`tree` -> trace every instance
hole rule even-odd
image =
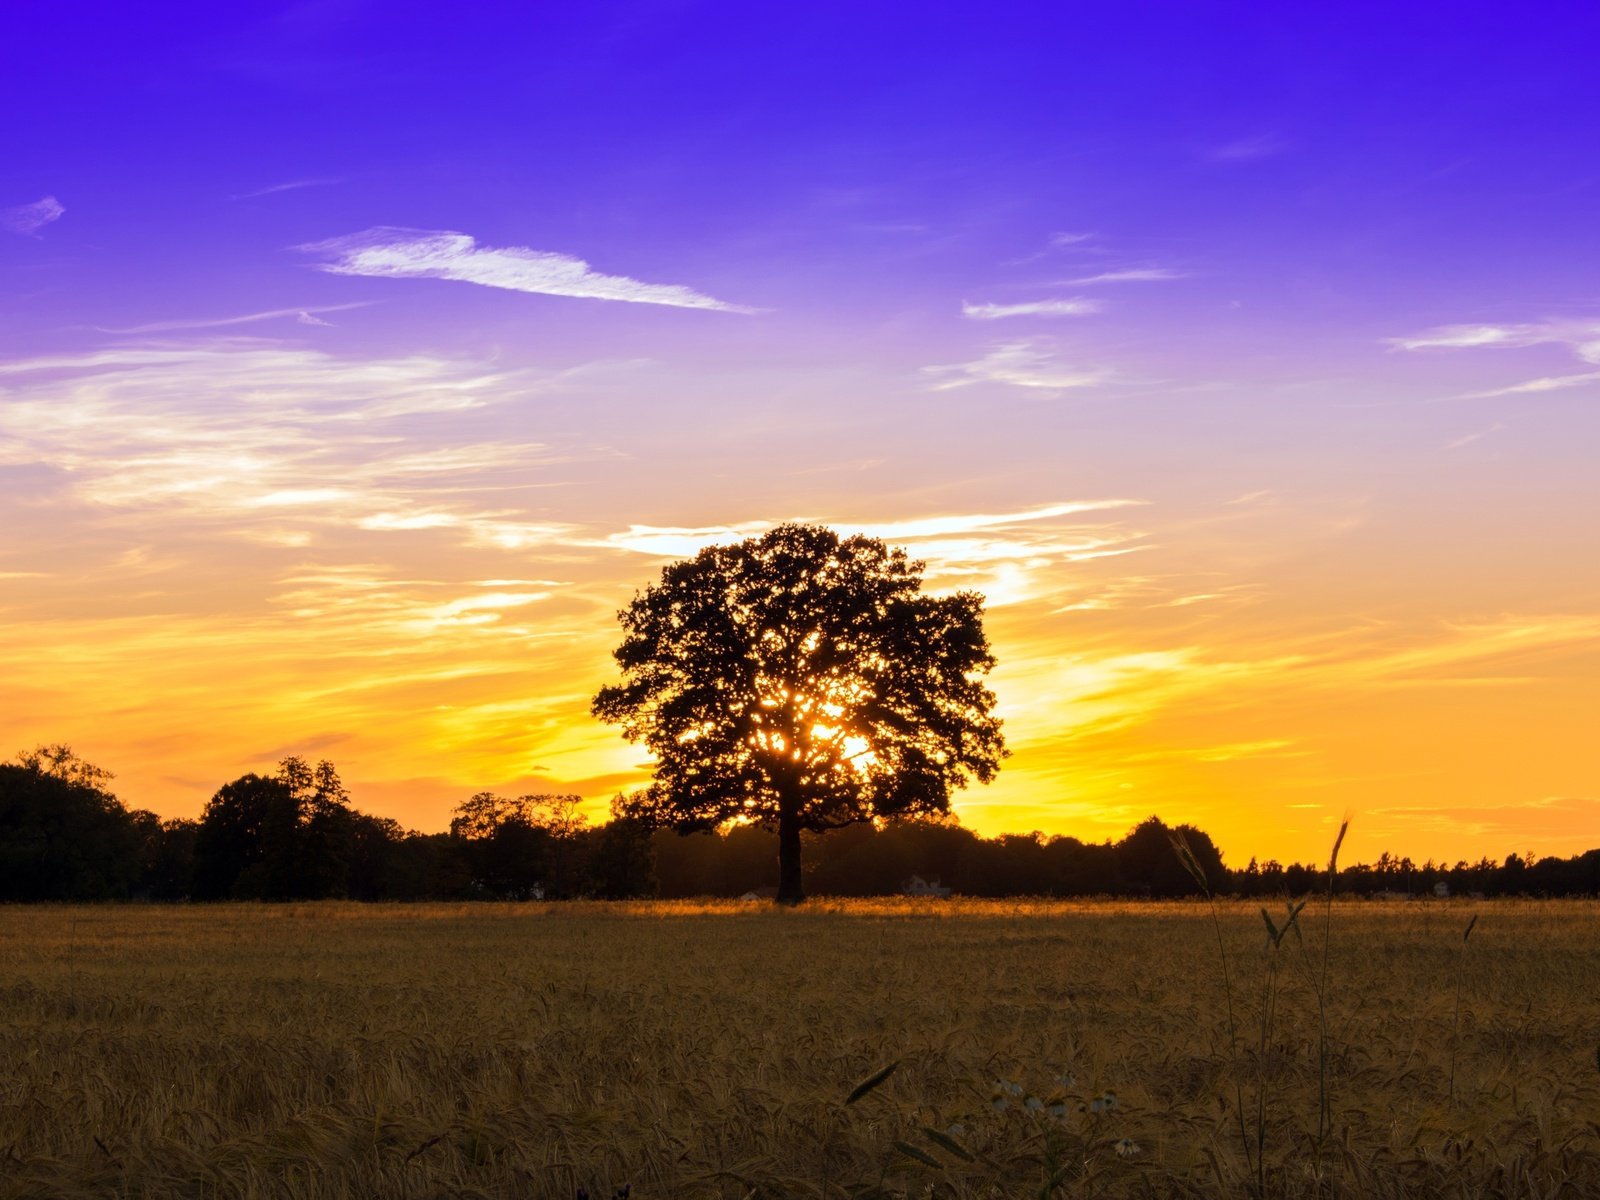
[[[37,900],[94,900],[126,897],[138,879],[140,836],[135,821],[107,787],[112,774],[81,760],[68,747],[57,745],[19,754],[14,761],[0,764],[0,901]]]
[[[224,785],[206,805],[195,841],[195,897],[202,899],[312,899],[344,895],[355,834],[347,793],[332,763],[324,761],[313,768],[296,756],[283,759],[275,776],[265,777],[252,773]]]
[[[936,597],[921,593],[923,564],[871,537],[841,537],[825,527],[785,523],[759,538],[706,549],[672,566],[618,615],[625,636],[615,655],[625,681],[599,691],[592,711],[647,747],[656,759],[655,781],[625,805],[629,814],[688,833],[743,821],[777,828],[780,902],[802,901],[801,833],[841,827],[855,822],[948,811],[951,788],[992,779],[1005,752],[993,694],[980,679],[994,664],[982,626],[983,597],[971,591]]]
[[[502,898],[523,899],[540,896],[569,896],[579,891],[574,851],[587,820],[579,810],[581,798],[575,795],[529,794],[511,799],[480,791],[459,804],[453,812],[449,836],[464,845],[473,875],[473,881],[480,893]]]
[[[1158,897],[1174,897],[1197,894],[1200,888],[1173,850],[1173,834],[1182,837],[1213,891],[1228,889],[1229,877],[1219,852],[1208,835],[1191,825],[1181,824],[1170,830],[1158,816],[1152,815],[1129,832],[1115,847],[1116,861],[1124,886],[1135,893]]]

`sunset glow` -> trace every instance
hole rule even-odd
[[[757,11],[744,5],[469,6],[449,13],[331,2],[106,11],[92,29],[47,8],[12,17],[0,77],[12,123],[0,196],[0,754],[58,741],[111,770],[127,804],[192,817],[221,783],[290,754],[335,760],[359,808],[432,831],[472,792],[576,791],[596,821],[650,764],[588,707],[615,674],[616,612],[672,560],[797,519],[885,539],[926,562],[930,589],[982,591],[1009,757],[994,784],[960,794],[958,815],[973,829],[1117,837],[1150,813],[1203,827],[1237,867],[1253,856],[1315,861],[1351,813],[1346,859],[1571,854],[1600,844],[1600,333],[1593,119],[1600,83],[1577,29],[1450,10],[1450,22],[1290,10],[1214,26],[1198,9],[1036,6],[1028,19],[938,4],[912,29],[895,7]]]

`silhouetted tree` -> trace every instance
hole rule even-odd
[[[1118,867],[1127,888],[1136,894],[1158,897],[1175,897],[1199,893],[1199,886],[1173,851],[1173,834],[1181,835],[1213,890],[1222,892],[1228,888],[1228,875],[1218,851],[1208,835],[1187,823],[1170,829],[1156,816],[1152,815],[1133,829],[1115,848]]]
[[[780,902],[802,901],[801,834],[867,820],[947,811],[952,787],[993,778],[1005,751],[992,695],[980,679],[994,664],[982,626],[982,596],[970,591],[937,598],[921,594],[923,565],[874,538],[840,536],[827,528],[786,523],[759,538],[707,549],[664,570],[661,578],[618,615],[625,636],[615,655],[625,680],[598,693],[593,712],[648,748],[657,760],[654,783],[627,804],[629,814],[688,833],[740,820],[777,828]]]
[[[588,851],[585,857],[587,889],[597,899],[623,899],[651,896],[656,893],[655,857],[648,825],[619,811],[614,801],[612,820],[587,833]]]
[[[0,900],[94,900],[127,897],[139,878],[139,828],[119,800],[106,789],[112,774],[79,759],[66,745],[42,746],[0,766]]]
[[[202,814],[195,844],[194,898],[199,899],[264,899],[271,893],[269,861],[275,862],[290,852],[296,816],[291,792],[283,781],[251,772],[222,786],[208,802]]]
[[[188,898],[191,894],[194,870],[194,848],[199,826],[197,821],[179,818],[164,820],[148,810],[136,810],[130,814],[140,841],[138,895],[155,900],[176,900]]]
[[[355,834],[354,817],[348,806],[348,796],[332,763],[323,761],[314,768],[293,755],[281,761],[278,773],[268,778],[252,773],[224,785],[206,805],[195,840],[194,896],[198,899],[313,899],[345,895]]]
[[[451,837],[462,845],[471,869],[473,884],[481,894],[506,899],[525,899],[536,896],[572,896],[583,890],[581,834],[586,824],[579,796],[535,794],[506,798],[487,791],[474,794],[456,807],[451,821]]]

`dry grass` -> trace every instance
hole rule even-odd
[[[1321,938],[1283,942],[1270,1040],[1231,1051],[1210,913],[1199,905],[846,902],[787,912],[740,904],[353,907],[0,908],[0,1197],[524,1197],[697,1196],[1238,1196],[1259,1188],[1278,1196],[1600,1196],[1600,936],[1600,906],[1589,903],[1334,903],[1326,998],[1329,1135],[1319,1138]],[[1257,906],[1222,906],[1241,1028],[1255,1030],[1269,952]],[[1262,1173],[1247,1167],[1235,1107],[1238,1080],[1254,1146],[1257,1087],[1267,1087]],[[900,1068],[847,1108],[852,1087],[894,1060]],[[1478,913],[1470,954],[1462,958],[1462,928]]]

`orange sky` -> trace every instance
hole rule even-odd
[[[334,760],[360,807],[433,831],[473,791],[577,791],[593,815],[648,776],[642,753],[587,713],[611,672],[617,610],[673,558],[792,519],[875,533],[927,560],[929,587],[984,590],[1010,756],[994,785],[961,793],[957,812],[974,829],[1117,837],[1150,813],[1208,830],[1236,866],[1255,856],[1320,862],[1348,812],[1347,860],[1577,853],[1600,841],[1600,294],[1596,294],[1595,9],[1511,20],[1495,6],[1455,6],[1447,21],[1371,19],[1344,6],[1031,5],[1026,18],[978,4],[812,6],[677,4],[428,6],[290,0],[263,5],[194,4],[154,22],[142,5],[11,5],[0,60],[7,129],[0,193],[0,755],[60,742],[113,772],[128,804],[193,816],[221,784],[291,754]]]
[[[1210,459],[1202,420],[1181,414],[1150,445],[1159,462],[1081,461],[1058,473],[1017,430],[1038,414],[964,397],[928,414],[942,440],[964,425],[973,431],[967,474],[923,474],[915,440],[877,456],[869,417],[829,463],[753,456],[711,432],[673,444],[670,417],[627,438],[504,436],[522,413],[590,409],[675,385],[649,364],[612,364],[559,374],[424,356],[363,361],[249,343],[81,356],[7,366],[9,469],[37,478],[6,501],[12,539],[1,565],[7,703],[0,732],[15,749],[58,740],[117,773],[122,798],[169,815],[194,815],[220,783],[291,753],[335,760],[361,807],[431,830],[472,790],[573,789],[600,815],[609,796],[646,778],[644,756],[587,715],[589,698],[610,675],[616,609],[669,559],[782,518],[811,518],[884,536],[928,560],[930,587],[975,586],[986,592],[1010,757],[995,784],[959,796],[960,817],[981,833],[1036,829],[1102,840],[1152,812],[1207,829],[1237,866],[1252,856],[1318,859],[1344,813],[1354,813],[1349,854],[1460,857],[1569,853],[1600,843],[1593,736],[1600,643],[1587,456],[1530,443],[1543,472],[1506,471],[1508,448],[1448,447],[1425,431],[1396,440],[1393,418],[1363,446],[1272,458],[1270,466]],[[1352,482],[1349,459],[1370,462],[1370,474]]]

